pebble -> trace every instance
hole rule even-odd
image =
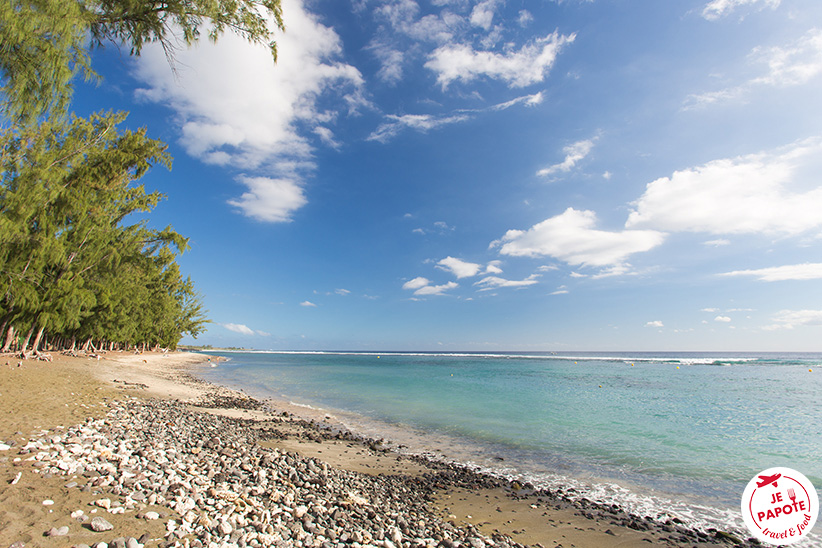
[[[497,533],[490,539],[469,525],[460,528],[443,521],[432,510],[431,500],[435,492],[448,487],[491,488],[510,485],[504,480],[477,473],[467,468],[421,457],[416,460],[429,468],[421,478],[390,475],[371,476],[329,467],[325,463],[281,450],[263,448],[257,441],[282,438],[275,425],[282,420],[305,426],[307,439],[358,440],[352,434],[327,431],[308,422],[270,415],[266,426],[251,427],[251,422],[192,411],[175,401],[134,400],[109,402],[109,415],[67,428],[60,435],[30,440],[23,450],[37,456],[43,473],[83,477],[83,489],[106,495],[93,501],[92,515],[98,508],[125,513],[122,519],[168,520],[160,546],[192,548],[255,548],[265,546],[292,546],[306,548],[336,548],[374,546],[385,548],[470,547],[521,548],[522,544]],[[129,536],[95,544],[92,548],[140,548],[151,539],[146,533],[138,540]],[[208,407],[259,408],[251,397],[208,401]],[[90,526],[93,531],[111,531],[114,526],[100,516],[92,518]],[[80,509],[70,514],[76,519],[87,516]],[[380,451],[380,444],[372,441],[373,451]],[[687,534],[689,530],[679,527],[677,533]],[[590,509],[607,510],[591,503]],[[161,508],[144,511],[149,505]]]
[[[58,536],[64,536],[68,535],[69,531],[69,526],[62,526],[58,528],[52,527],[45,535],[51,537]]]
[[[113,525],[105,519],[99,516],[93,518],[90,525],[92,530],[96,532],[101,532],[111,530],[113,529]]]
[[[54,505],[54,501],[49,499],[45,499],[47,500],[43,500],[42,503],[45,506],[49,506]]]

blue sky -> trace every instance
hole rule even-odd
[[[130,110],[129,124],[169,143],[175,162],[170,172],[157,167],[143,181],[169,196],[150,217],[155,226],[170,224],[191,239],[192,248],[179,262],[194,279],[213,322],[197,343],[270,349],[479,350],[822,350],[822,4],[817,0],[531,0],[283,0],[286,33],[278,34],[279,62],[274,66],[266,50],[231,35],[178,52],[174,72],[159,48],[149,47],[136,59],[110,46],[95,56],[102,83],[79,86],[75,106],[80,114],[101,109]]]

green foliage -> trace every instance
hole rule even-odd
[[[227,30],[238,34],[251,42],[267,44],[275,61],[277,50],[269,28],[269,19],[280,28],[284,28],[279,0],[4,0],[0,4],[0,70],[3,76],[3,90],[6,114],[13,123],[30,124],[45,116],[63,117],[68,111],[72,94],[72,81],[79,72],[90,78],[96,77],[90,66],[90,48],[110,41],[130,48],[131,55],[139,55],[146,43],[159,42],[172,64],[179,36],[186,47],[196,42],[204,28],[209,39],[214,41]]]
[[[137,181],[155,164],[171,167],[164,143],[148,138],[143,131],[119,131],[125,114],[94,114],[88,119],[73,118],[68,125],[48,123],[3,133],[0,143],[0,313],[4,321],[25,325],[33,324],[57,336],[114,341],[130,344],[142,342],[174,347],[184,332],[196,335],[204,325],[202,307],[190,280],[182,278],[175,257],[187,248],[187,240],[170,228],[155,230],[147,228],[144,221],[125,223],[137,213],[150,211],[162,197],[158,192],[148,193]]]

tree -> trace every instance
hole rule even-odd
[[[123,222],[137,213],[150,211],[163,196],[157,192],[148,193],[137,181],[155,164],[171,167],[165,144],[147,137],[144,131],[119,131],[125,114],[93,114],[88,120],[75,118],[67,125],[47,123],[4,134],[0,140],[0,274],[0,311],[3,322],[29,326],[29,336],[35,332],[34,350],[45,330],[60,335],[75,333],[92,338],[114,340],[112,336],[130,334],[117,342],[136,342],[133,336],[142,335],[142,341],[175,346],[183,332],[197,333],[203,322],[200,303],[189,280],[182,281],[175,259],[187,246],[187,240],[169,228],[159,231],[146,228],[144,220],[129,224]],[[158,316],[145,320],[140,328],[129,331],[128,318],[113,319],[109,305],[120,286],[129,289],[129,311],[157,310]]]
[[[132,55],[139,55],[146,43],[160,42],[171,64],[179,41],[186,45],[195,44],[204,28],[210,40],[215,40],[228,29],[253,42],[267,44],[275,61],[277,50],[271,32],[269,22],[284,30],[280,0],[4,0],[0,5],[0,70],[3,74],[6,115],[16,124],[31,124],[43,116],[54,115],[61,118],[67,114],[73,90],[72,82],[76,75],[82,74],[87,78],[96,78],[90,59],[91,48],[102,46],[109,41],[126,45]]]

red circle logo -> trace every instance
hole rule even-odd
[[[749,482],[743,494],[741,508],[744,521],[755,537],[764,542],[780,545],[792,544],[806,537],[816,522],[819,510],[819,500],[815,489],[811,482],[800,472],[785,467],[775,467],[760,472]]]

